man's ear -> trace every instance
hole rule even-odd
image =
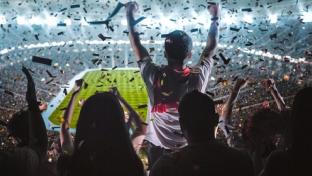
[[[192,52],[191,51],[187,53],[187,55],[186,59],[191,59],[192,57]]]
[[[165,58],[167,58],[168,60],[167,53],[165,50],[164,53]]]
[[[183,60],[183,64],[187,64],[188,61],[191,61],[192,57],[192,52],[188,52],[185,59]]]

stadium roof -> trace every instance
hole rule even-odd
[[[70,57],[77,58],[78,53],[84,53],[86,57],[93,57],[95,52],[104,57],[115,58],[116,55],[123,60],[131,56],[124,13],[123,9],[106,24],[98,24],[104,22],[119,2],[124,3],[126,1],[91,0],[59,0],[55,1],[41,0],[15,0],[11,1],[0,0],[0,65],[3,66],[17,62],[22,62],[34,55],[38,55],[50,57],[55,60]],[[221,0],[222,16],[220,31],[220,47],[226,50],[235,50],[239,49],[242,53],[268,57],[273,59],[284,60],[285,57],[292,62],[298,62],[311,63],[312,29],[312,13],[310,9],[312,2],[307,0]],[[205,42],[210,21],[210,17],[207,8],[206,0],[138,0],[141,9],[136,18],[145,17],[138,25],[142,39],[152,52],[156,47],[158,51],[155,57],[163,57],[163,40],[160,34],[165,34],[175,29],[182,29],[189,33],[195,42],[195,52],[199,52],[201,44]],[[227,57],[234,57],[239,56],[232,52]],[[98,37],[99,33],[105,37],[105,41]],[[111,65],[103,65],[106,67]]]

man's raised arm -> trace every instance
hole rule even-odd
[[[215,52],[217,48],[218,41],[219,25],[218,21],[220,17],[220,10],[218,5],[213,5],[209,7],[209,11],[211,15],[211,20],[212,22],[209,30],[207,42],[203,52],[202,53],[198,64],[202,64],[202,62],[206,61],[210,61],[215,53]]]
[[[267,91],[271,93],[271,95],[274,99],[277,105],[279,111],[282,112],[287,110],[287,107],[283,98],[279,92],[277,88],[274,80],[272,79],[266,79],[261,82],[263,86]]]
[[[199,79],[198,81],[197,88],[200,92],[204,93],[206,90],[211,72],[213,64],[213,60],[212,58],[217,48],[218,40],[218,24],[220,10],[218,5],[213,5],[209,7],[209,11],[212,17],[211,19],[212,21],[209,31],[208,36],[207,42],[203,52],[202,53],[200,57],[199,61],[196,66],[192,68],[192,69],[194,73],[198,73]]]
[[[145,47],[141,44],[139,36],[139,33],[136,31],[135,26],[134,12],[138,11],[138,5],[136,2],[132,1],[125,4],[126,10],[127,22],[129,34],[129,37],[132,48],[136,55],[137,61],[140,61],[146,57],[150,55],[149,54]]]
[[[61,147],[64,154],[65,153],[70,155],[73,153],[74,147],[73,143],[71,139],[71,135],[69,131],[70,129],[70,124],[72,120],[74,110],[75,106],[75,102],[77,97],[81,90],[81,88],[83,84],[83,79],[81,79],[75,81],[75,86],[71,97],[68,105],[64,113],[64,119],[61,125],[60,138]]]
[[[29,71],[26,67],[23,66],[22,70],[25,75],[26,75],[27,81],[27,88],[26,99],[28,103],[29,113],[28,124],[24,124],[29,126],[28,127],[28,133],[29,139],[28,143],[29,147],[36,151],[41,159],[45,157],[47,149],[48,143],[48,139],[45,124],[41,115],[41,114],[37,100],[36,94],[35,85],[34,81]]]
[[[245,79],[239,78],[236,82],[229,97],[224,105],[222,109],[221,115],[219,119],[219,123],[218,125],[221,129],[223,132],[227,140],[228,145],[231,146],[232,146],[232,142],[230,129],[234,129],[233,128],[230,124],[231,119],[232,115],[232,111],[236,100],[238,96],[241,89],[247,85],[248,79],[248,78]]]

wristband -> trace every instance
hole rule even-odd
[[[219,17],[216,16],[211,18],[212,21],[216,21],[219,20]]]

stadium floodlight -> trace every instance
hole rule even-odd
[[[237,21],[236,17],[232,15],[227,14],[226,13],[222,19],[222,22],[223,20],[225,24],[226,23],[228,25],[235,24]]]
[[[301,18],[303,23],[304,22],[312,22],[312,12],[303,12]]]
[[[197,14],[193,17],[197,19],[197,20],[193,22],[197,22],[195,24],[191,22],[191,23],[188,21],[181,19],[177,20],[176,23],[177,27],[180,27],[181,30],[183,30],[183,26],[189,25],[204,24],[202,25],[206,28],[209,28],[210,24],[209,26],[210,22],[209,24],[210,19],[206,14],[200,13],[202,14]]]
[[[84,26],[88,26],[89,25],[83,17],[80,22],[81,25]]]
[[[121,21],[121,25],[126,26],[127,26],[127,20],[126,19],[122,19]]]
[[[34,25],[40,25],[44,23],[44,20],[39,17],[35,16],[31,16],[33,17],[29,20],[29,24]]]
[[[26,25],[27,24],[27,20],[24,18],[26,17],[18,16],[16,19],[18,25]]]
[[[72,23],[73,22],[69,19],[65,19],[64,22],[67,26],[70,26]]]
[[[270,14],[269,17],[270,23],[273,24],[277,23],[278,18],[276,14]]]
[[[6,24],[7,22],[5,16],[1,15],[0,16],[0,24]]]
[[[46,19],[46,25],[52,27],[57,26],[57,24],[58,22],[56,17],[52,16],[48,16]]]
[[[171,20],[170,21],[170,17],[166,17],[162,16],[163,17],[160,17],[159,21],[160,21],[162,25],[161,26],[161,27],[171,29],[173,29],[177,27],[175,22]]]
[[[253,21],[253,17],[250,15],[246,15],[243,17],[243,21],[248,23],[252,23]]]

